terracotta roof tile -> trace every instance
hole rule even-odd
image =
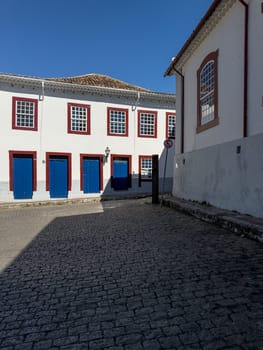
[[[57,78],[47,78],[47,80],[55,81],[60,82],[76,84],[85,85],[96,86],[114,88],[121,89],[138,91],[145,92],[149,92],[150,90],[145,89],[141,87],[136,86],[111,77],[109,76],[97,74],[87,74],[85,75],[77,76],[73,77]]]

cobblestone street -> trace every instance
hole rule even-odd
[[[35,350],[39,349],[84,350],[106,349],[111,350],[198,349],[208,350],[225,349],[263,349],[263,245],[170,209],[149,204],[146,199],[96,202],[81,204],[0,210],[0,217],[0,350]]]

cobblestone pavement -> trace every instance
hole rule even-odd
[[[2,258],[2,271],[0,275],[0,350],[52,349],[71,350],[87,349],[92,350],[100,349],[115,350],[196,349],[212,350],[219,349],[263,349],[263,244],[239,236],[166,207],[153,206],[141,200],[130,200],[68,205],[49,207],[2,210],[0,214],[0,250]]]

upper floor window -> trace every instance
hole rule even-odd
[[[138,137],[147,137],[156,138],[157,136],[157,112],[151,111],[145,111],[141,110],[139,111],[138,112]]]
[[[107,124],[108,135],[119,136],[128,136],[128,109],[114,108],[108,107],[107,112],[108,119]]]
[[[200,67],[197,72],[197,112],[198,116],[197,125],[197,132],[200,132],[214,126],[218,124],[218,97],[217,99],[218,91],[218,72],[217,65],[218,53],[218,49],[217,51],[210,53],[203,61]]]
[[[176,115],[175,113],[171,113],[167,112],[166,115],[166,139],[170,138],[173,139],[175,138],[176,132]]]
[[[90,134],[90,107],[89,105],[68,103],[68,133],[85,134]]]
[[[15,129],[29,130],[33,131],[37,131],[38,127],[38,100],[36,99],[32,99],[16,97],[13,97],[13,101],[12,122],[12,128]]]

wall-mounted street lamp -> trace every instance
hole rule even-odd
[[[110,150],[108,146],[107,146],[105,150],[105,155],[104,155],[106,162],[110,153]]]

